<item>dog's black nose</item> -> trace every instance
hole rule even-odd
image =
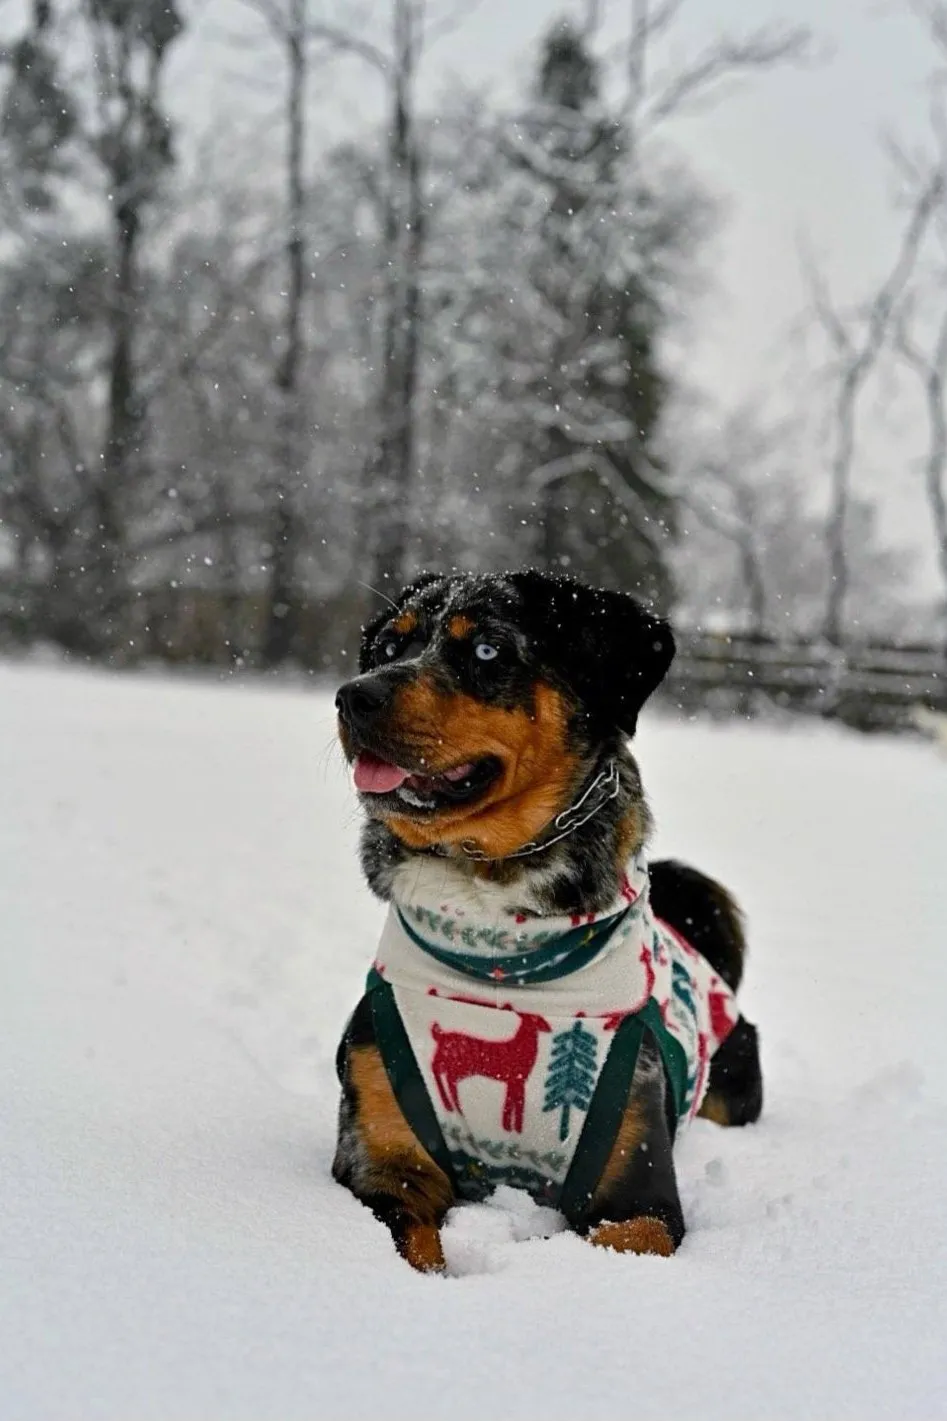
[[[394,681],[382,676],[369,675],[354,679],[340,687],[336,697],[336,708],[345,721],[354,727],[365,723],[391,703],[396,687]]]

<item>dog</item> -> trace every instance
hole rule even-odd
[[[728,1127],[756,1121],[763,1107],[758,1035],[736,1006],[746,950],[742,913],[726,888],[678,861],[646,862],[651,817],[630,745],[641,707],[667,674],[675,650],[671,628],[628,595],[530,569],[502,575],[423,575],[363,629],[358,675],[337,692],[338,730],[363,811],[361,864],[370,887],[390,908],[365,993],[344,1030],[337,1061],[342,1093],[333,1175],[389,1228],[398,1252],[419,1271],[444,1271],[440,1228],[450,1207],[507,1182],[560,1209],[569,1227],[596,1245],[636,1254],[671,1255],[686,1233],[671,1150],[680,1123],[696,1114]]]

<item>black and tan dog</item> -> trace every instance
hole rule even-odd
[[[626,874],[628,862],[641,862],[651,820],[630,745],[640,708],[662,680],[675,653],[671,629],[628,596],[525,570],[504,576],[423,576],[363,630],[359,675],[338,692],[339,732],[366,813],[361,860],[372,891],[393,905],[416,899],[420,882],[436,879],[436,894],[489,904],[493,919],[542,928],[548,920],[589,923],[607,934],[625,914],[598,919],[625,895],[624,913],[635,910]],[[404,1030],[369,990],[349,1021],[338,1056],[343,1097],[334,1174],[390,1228],[400,1253],[421,1271],[443,1268],[439,1228],[451,1205],[470,1194],[452,1165]],[[587,1110],[583,1141],[599,1163],[585,1193],[554,1197],[572,1227],[595,1243],[634,1253],[671,1254],[685,1234],[671,1151],[681,1103],[675,1108],[674,1053],[659,1046],[662,1022],[656,1014],[640,1028],[627,1079],[612,1071],[621,1092],[611,1116],[583,1099],[581,1077],[557,1097]],[[726,890],[694,869],[668,861],[649,864],[650,900],[636,906],[695,951],[731,1001],[743,971],[745,944],[740,913]],[[720,1125],[740,1125],[757,1119],[763,1098],[756,1029],[735,1013],[692,1108]],[[447,1110],[459,1105],[456,1079],[507,1071],[507,1104],[522,1115],[524,1080],[550,1024],[532,1007],[521,1015],[519,1064],[491,1066],[496,1043],[480,1041],[482,1064],[449,1060],[450,1033],[431,1027],[453,1081],[436,1080]],[[585,929],[583,962],[601,948]],[[516,1011],[515,970],[504,1009]],[[461,958],[444,951],[439,958],[451,973]],[[541,1162],[525,1176],[528,1188],[543,1173]],[[551,949],[564,961],[572,951],[556,940]],[[545,977],[532,973],[533,1001]],[[476,991],[450,1000],[478,1002]]]

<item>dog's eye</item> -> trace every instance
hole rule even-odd
[[[478,642],[475,647],[475,654],[479,660],[487,662],[492,661],[499,656],[499,649],[495,646],[489,643],[483,642]]]
[[[389,660],[393,659],[397,656],[399,649],[399,645],[397,641],[393,640],[388,640],[382,644],[381,651],[382,658]]]

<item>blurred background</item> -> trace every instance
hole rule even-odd
[[[151,662],[331,674],[348,665],[364,615],[421,567],[490,570],[529,563],[633,591],[677,620],[682,650],[670,693],[686,708],[748,713],[772,703],[874,726],[906,724],[917,702],[946,709],[947,511],[947,3],[818,0],[750,7],[736,0],[38,0],[5,0],[0,18],[0,649],[15,655],[40,647],[114,666]]]

